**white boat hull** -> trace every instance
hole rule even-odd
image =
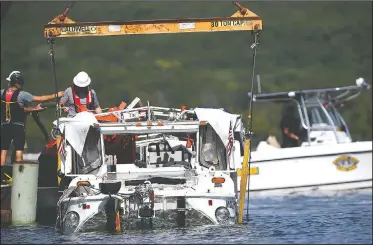
[[[282,193],[303,192],[329,190],[333,191],[372,188],[372,141],[368,142],[360,142],[303,147],[291,148],[287,148],[253,152],[251,156],[252,159],[250,167],[256,169],[258,173],[250,175],[250,192],[255,193]],[[344,156],[351,157],[349,164],[341,165]]]

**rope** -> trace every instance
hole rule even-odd
[[[242,7],[238,1],[233,1],[233,4],[237,6],[239,9],[241,14],[244,15],[246,14],[247,10],[247,8]]]
[[[31,112],[31,114],[35,122],[38,126],[39,128],[42,132],[44,136],[47,143],[49,142],[48,132],[47,131],[44,125],[41,121],[39,115],[40,115],[39,112]]]
[[[72,2],[72,1],[68,3],[65,9],[65,10],[62,15],[66,17],[66,16],[75,3],[76,2]]]
[[[75,3],[76,2],[69,2],[65,8],[64,12],[59,16],[59,20],[62,22],[64,21],[67,16],[68,13],[72,7]]]
[[[254,83],[255,72],[256,64],[256,58],[257,52],[258,40],[259,32],[257,31],[253,33],[254,35],[254,43],[250,46],[253,50],[252,72],[251,87],[251,97],[249,107],[249,120],[248,124],[249,136],[251,139],[252,125],[252,117],[253,103]],[[248,166],[249,170],[248,185],[247,206],[246,213],[246,220],[248,223],[249,217],[249,206],[250,186],[250,175],[251,155],[252,146],[251,142],[250,142]]]

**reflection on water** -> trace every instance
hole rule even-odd
[[[1,230],[1,243],[69,243],[73,244],[82,243],[103,243],[107,244],[144,243],[227,243],[235,244],[240,243],[331,243],[337,244],[342,243],[346,244],[353,243],[372,243],[372,192],[367,191],[322,194],[321,196],[310,196],[300,195],[276,197],[260,197],[250,198],[250,205],[249,212],[250,218],[248,224],[243,225],[225,226],[204,225],[196,227],[178,228],[159,227],[153,230],[123,230],[120,234],[112,235],[102,230],[75,234],[67,236],[56,233],[54,227],[44,226],[11,227]]]
[[[177,221],[177,211],[171,210],[169,211],[156,211],[155,217],[152,222],[152,230],[173,229],[178,228]],[[185,227],[202,226],[209,225],[213,223],[205,216],[195,210],[190,210],[186,212],[185,221]],[[82,230],[84,232],[100,231],[103,232],[105,231],[106,218],[104,213],[97,214],[85,224]],[[129,219],[121,218],[121,230],[126,232],[131,230],[150,229],[148,223],[144,223],[142,224],[140,220],[134,219]],[[135,214],[131,216],[136,216]]]

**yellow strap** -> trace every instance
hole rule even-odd
[[[4,180],[2,181],[8,184],[12,183],[12,176],[11,178],[8,174],[4,173],[4,174],[8,179],[9,180]]]
[[[7,102],[6,107],[6,119],[7,121],[11,120],[10,106]]]
[[[9,102],[1,100],[1,102],[6,103],[6,119],[7,121],[11,120],[10,109],[10,108],[9,104],[18,103],[18,101],[13,102]]]

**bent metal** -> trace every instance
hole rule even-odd
[[[69,27],[62,27],[61,30],[61,34],[73,34],[88,33],[93,34],[97,32],[97,26],[71,26]]]

